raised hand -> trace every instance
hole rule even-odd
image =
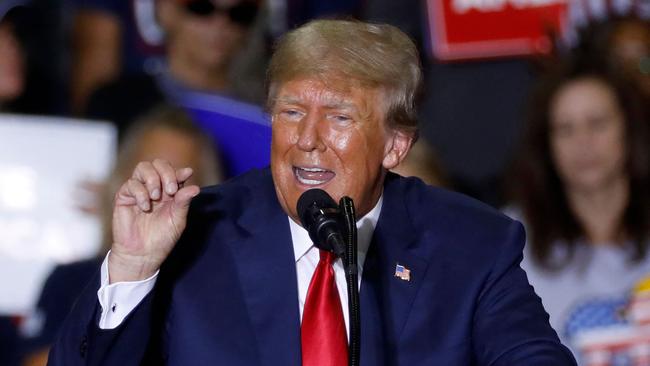
[[[145,279],[154,274],[169,254],[180,237],[186,225],[186,219],[191,199],[199,193],[199,187],[195,185],[183,186],[192,174],[192,168],[175,169],[165,160],[157,159],[152,162],[140,162],[136,167],[131,178],[123,184],[116,194],[113,215],[113,243],[109,259],[109,282],[134,281]]]

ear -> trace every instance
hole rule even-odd
[[[394,168],[402,162],[406,157],[412,146],[414,138],[414,134],[399,130],[394,130],[387,141],[382,164],[385,169],[389,170]]]

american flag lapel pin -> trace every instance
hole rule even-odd
[[[398,264],[396,264],[394,276],[404,281],[410,281],[411,271],[406,267],[402,265]]]

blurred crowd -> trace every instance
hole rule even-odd
[[[94,182],[90,188],[99,197],[93,210],[108,226],[112,193],[140,160],[162,157],[179,165],[195,166],[197,182],[204,186],[230,178],[219,157],[219,141],[210,140],[183,107],[185,100],[210,94],[264,108],[264,72],[274,41],[288,29],[318,17],[341,17],[393,24],[409,34],[420,46],[425,79],[420,108],[420,139],[404,164],[395,170],[401,175],[419,177],[428,183],[470,195],[524,222],[528,236],[522,264],[550,316],[551,324],[584,365],[597,364],[592,360],[610,354],[611,365],[632,364],[629,355],[602,346],[596,356],[583,335],[611,327],[643,326],[627,316],[635,285],[650,275],[650,4],[646,1],[608,2],[568,1],[573,29],[564,37],[557,37],[553,53],[543,56],[448,62],[437,61],[430,53],[424,0],[355,0],[0,0],[0,113],[66,116],[113,122],[119,131],[119,151],[114,172],[107,182]],[[37,331],[25,335],[26,318],[0,316],[0,365],[44,365],[48,346],[78,293],[111,244],[108,231],[98,258],[57,268],[47,280],[37,306],[39,315],[46,317]]]

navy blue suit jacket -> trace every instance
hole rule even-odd
[[[548,317],[520,267],[524,235],[521,225],[473,200],[425,185],[417,179],[406,179],[390,174],[385,181],[383,206],[364,266],[361,288],[361,364],[368,366],[391,365],[573,365],[575,361],[548,324]],[[100,364],[125,366],[142,364],[197,365],[301,365],[300,326],[296,270],[288,219],[278,203],[269,170],[249,173],[225,184],[205,189],[193,201],[186,231],[161,270],[155,288],[116,330],[101,330],[96,326],[99,309],[96,292],[99,280],[82,295],[52,351],[49,364],[67,366]],[[411,270],[410,282],[394,276],[397,262]]]

